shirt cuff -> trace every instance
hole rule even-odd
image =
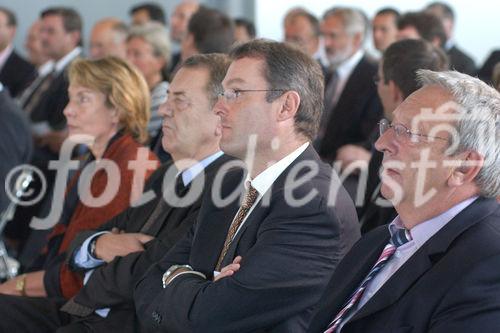
[[[82,245],[75,253],[73,261],[76,267],[81,268],[87,269],[91,269],[99,266],[105,263],[105,261],[95,258],[90,254],[89,247],[90,243],[97,237],[101,236],[102,234],[111,233],[106,231],[96,233],[89,237],[84,241]]]

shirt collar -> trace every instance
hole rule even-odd
[[[13,50],[13,48],[12,44],[9,44],[4,50],[0,52],[0,70],[2,69],[5,64],[7,60],[10,56]]]
[[[474,196],[459,203],[439,215],[416,225],[409,231],[412,239],[418,247],[420,247],[443,227],[462,211],[476,200],[479,196]],[[404,227],[399,215],[388,225],[391,237],[397,229],[403,229]]]
[[[57,73],[61,71],[73,60],[80,54],[82,49],[79,47],[75,47],[74,49],[67,54],[62,58],[56,62],[55,63],[54,69]]]
[[[38,68],[38,73],[40,77],[42,77],[48,74],[54,69],[55,63],[53,60],[49,60],[43,64]]]
[[[181,173],[184,186],[186,186],[200,173],[213,162],[225,153],[221,152],[223,151],[219,151],[205,158],[192,166],[185,170]]]
[[[310,142],[306,142],[291,153],[283,158],[279,161],[269,167],[262,172],[252,180],[247,174],[247,181],[245,182],[245,186],[249,183],[256,189],[260,196],[263,196],[281,174],[297,157],[303,153],[308,146]]]

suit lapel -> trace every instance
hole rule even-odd
[[[498,204],[492,199],[479,198],[456,216],[424,244],[375,294],[353,317],[351,321],[360,319],[383,309],[391,305],[401,298],[412,285],[435,264],[449,248],[451,244],[457,237],[490,214],[495,210]]]

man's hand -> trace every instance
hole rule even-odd
[[[366,163],[367,166],[371,157],[371,153],[362,147],[357,145],[347,144],[338,149],[336,161],[340,161],[342,170],[348,167],[351,163],[359,161],[367,162]]]
[[[222,268],[220,274],[219,273],[216,277],[215,276],[213,281],[215,282],[225,277],[231,276],[240,269],[240,263],[242,259],[242,257],[241,256],[237,256],[233,261],[232,263]]]
[[[103,260],[108,263],[113,260],[117,256],[125,256],[130,253],[144,251],[144,246],[142,245],[155,238],[152,236],[140,233],[119,233],[117,229],[114,228],[111,233],[104,234],[98,237],[96,244],[95,254],[97,258]]]
[[[1,284],[0,285],[0,294],[12,295],[21,296],[21,292],[17,290],[16,289],[16,283],[18,278],[13,278]]]

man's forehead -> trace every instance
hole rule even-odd
[[[257,81],[263,79],[261,70],[264,63],[265,62],[261,59],[250,57],[242,57],[244,58],[237,59],[232,62],[229,67],[223,82],[224,85],[251,82]]]
[[[435,115],[438,113],[451,112],[452,110],[448,107],[449,103],[453,101],[452,95],[445,89],[436,85],[429,85],[421,88],[416,91],[409,96],[398,106],[394,112],[394,118],[400,120],[410,120],[415,117],[419,116],[424,122],[426,113],[430,116]]]

